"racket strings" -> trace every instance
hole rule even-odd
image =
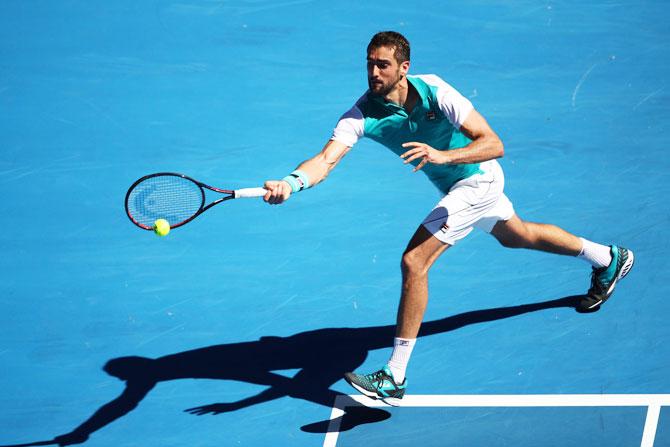
[[[152,227],[156,219],[166,219],[171,226],[181,223],[195,215],[201,208],[204,203],[204,198],[202,190],[197,184],[190,180],[175,175],[164,175],[145,179],[134,187],[129,194],[127,202],[128,212],[136,222],[147,227]]]

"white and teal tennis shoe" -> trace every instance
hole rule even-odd
[[[592,310],[606,301],[612,294],[618,281],[626,276],[632,268],[634,261],[634,255],[632,251],[625,248],[612,245],[611,248],[612,260],[609,266],[600,268],[593,268],[591,279],[591,286],[587,293],[586,297],[579,303],[582,310]]]
[[[345,373],[345,380],[359,392],[373,399],[379,399],[391,406],[398,406],[405,393],[407,382],[406,377],[402,384],[397,384],[394,379],[391,371],[387,365],[380,370],[370,374],[362,375],[354,373]]]

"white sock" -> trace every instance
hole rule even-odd
[[[580,238],[583,244],[582,250],[577,257],[588,262],[596,268],[608,267],[612,260],[611,250],[609,246],[606,246],[589,241],[583,238]]]
[[[394,379],[398,385],[402,384],[405,379],[405,373],[416,339],[405,339],[396,337],[394,340],[394,348],[390,359],[387,365],[393,374]]]

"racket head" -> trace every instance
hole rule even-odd
[[[203,211],[205,202],[205,192],[199,182],[185,175],[177,173],[164,172],[147,175],[141,178],[132,184],[126,195],[125,202],[126,213],[131,221],[140,228],[147,230],[153,230],[154,222],[158,219],[166,219],[172,229],[183,225],[193,219]]]

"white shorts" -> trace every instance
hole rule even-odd
[[[452,245],[469,234],[476,227],[490,233],[497,221],[506,221],[513,217],[514,213],[513,205],[503,192],[504,186],[504,173],[496,160],[490,160],[480,164],[480,168],[483,172],[460,181],[454,184],[446,195],[438,203],[422,223],[427,230],[442,242]]]

